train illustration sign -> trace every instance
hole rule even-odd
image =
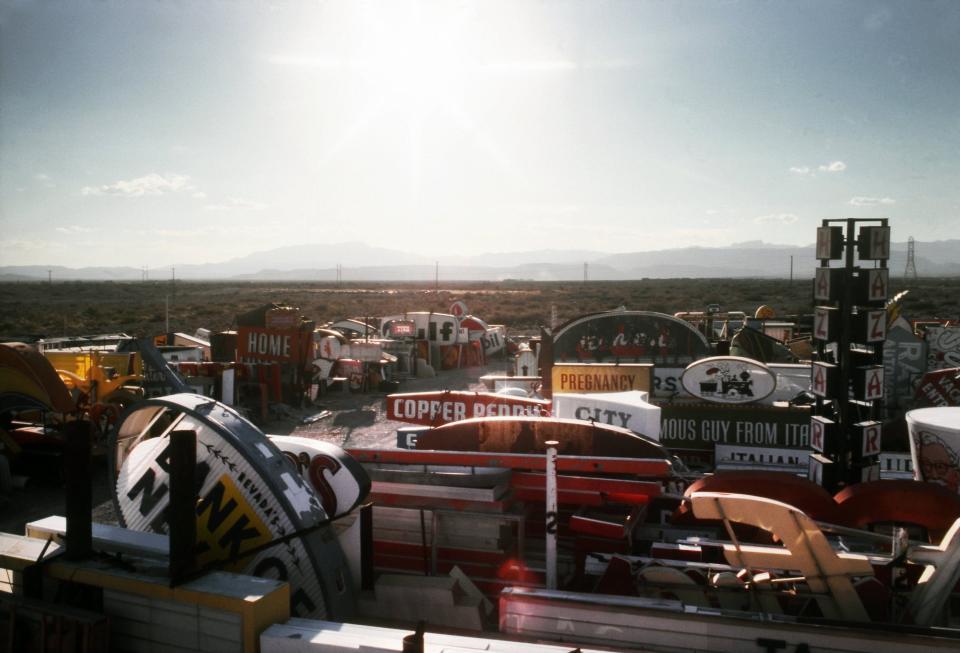
[[[655,363],[659,365],[684,365],[709,355],[710,348],[706,338],[689,323],[670,315],[655,312],[618,310],[579,317],[561,326],[555,331],[553,347],[555,362],[611,363],[620,362]]]
[[[683,388],[693,396],[713,402],[727,404],[742,404],[759,401],[769,396],[776,388],[776,375],[766,366],[752,359],[730,356],[721,356],[703,359],[689,365],[682,374],[681,381]]]

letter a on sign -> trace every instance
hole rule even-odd
[[[868,270],[868,289],[869,301],[883,301],[887,299],[888,293],[888,285],[889,271],[886,267]]]
[[[816,270],[814,294],[814,298],[818,300],[831,300],[831,268],[819,268]]]
[[[866,375],[866,385],[865,400],[869,401],[883,398],[883,366],[878,366],[868,371]]]
[[[811,389],[814,394],[821,397],[826,397],[830,396],[832,378],[836,372],[837,366],[829,363],[814,362],[812,368]]]

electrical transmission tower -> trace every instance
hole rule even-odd
[[[915,241],[912,236],[908,238],[908,246],[906,266],[904,276],[908,280],[917,280],[917,273],[915,263]]]

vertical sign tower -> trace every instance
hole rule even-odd
[[[809,477],[833,492],[846,485],[878,478],[881,431],[880,413],[883,399],[883,344],[886,337],[886,312],[884,306],[889,293],[889,277],[890,229],[886,220],[823,220],[817,231],[816,256],[819,262],[814,281],[814,337],[816,352],[811,372],[811,389],[816,398],[810,429],[813,452],[810,458]]]

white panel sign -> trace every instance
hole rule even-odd
[[[576,419],[619,426],[654,439],[659,439],[661,411],[659,407],[648,403],[648,393],[640,390],[616,393],[572,394],[554,394],[552,413],[556,417]]]
[[[795,467],[799,471],[807,471],[809,464],[809,452],[793,449],[783,449],[764,447],[748,447],[717,444],[715,448],[715,459],[717,467],[738,468],[756,467],[761,468],[768,467],[772,468]]]

